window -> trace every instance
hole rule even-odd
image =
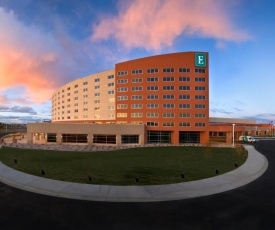
[[[132,118],[137,117],[142,117],[144,115],[141,113],[131,113],[131,117],[134,117]]]
[[[78,88],[78,84],[73,86],[75,87],[73,88]]]
[[[141,109],[143,107],[142,104],[132,104],[131,107],[133,109]]]
[[[128,100],[128,96],[117,96],[117,100],[119,101],[124,100]]]
[[[174,77],[163,77],[163,81],[166,82],[173,82],[174,81]]]
[[[190,109],[190,104],[179,104],[179,108],[182,109]]]
[[[169,73],[172,72],[170,73],[174,72],[174,68],[164,68],[163,71],[165,73]]]
[[[132,87],[132,91],[142,91],[142,87],[140,86],[135,86],[137,87]]]
[[[95,104],[100,103],[100,100],[95,100],[94,102]]]
[[[148,77],[147,80],[147,82],[157,82],[158,81],[158,77]]]
[[[128,90],[128,88],[126,87],[119,87],[121,88],[117,88],[117,92],[127,92]]]
[[[205,100],[206,98],[206,96],[202,95],[195,95],[195,99],[198,100]]]
[[[205,73],[205,69],[197,68],[195,69],[195,73]]]
[[[83,91],[83,92],[87,92],[88,90],[88,88],[84,88]]]
[[[78,106],[78,103],[75,103],[74,106]]]
[[[147,100],[158,100],[158,95],[147,95]]]
[[[174,113],[164,113],[162,114],[163,118],[174,118]]]
[[[116,108],[113,106],[108,106],[108,110],[114,110]]]
[[[101,79],[97,78],[93,81],[96,82],[100,82],[100,80]]]
[[[186,72],[186,73],[190,72],[190,68],[179,68],[179,72]]]
[[[195,126],[196,127],[205,127],[205,123],[201,123],[199,122],[197,123],[196,121]]]
[[[158,90],[158,86],[147,86],[147,90],[150,91],[154,91]]]
[[[96,96],[94,97],[100,96],[100,93],[98,92],[94,94]]]
[[[68,87],[67,90],[70,90],[70,87]]]
[[[78,97],[74,97],[74,100],[78,100]]]
[[[88,82],[86,80],[84,83],[83,81],[83,85],[88,85]]]
[[[113,87],[114,86],[114,82],[110,82],[112,83],[108,83],[108,87]]]
[[[140,69],[136,70],[132,70],[132,74],[142,74],[142,70]]]
[[[138,144],[139,142],[139,135],[121,135],[121,143],[124,144]]]
[[[179,122],[179,126],[182,127],[190,127],[190,122]]]
[[[117,113],[117,117],[127,117],[127,113]]]
[[[146,125],[149,126],[158,126],[158,122],[147,122]]]
[[[128,107],[128,105],[126,104],[117,104],[117,109],[127,109]]]
[[[83,98],[88,98],[88,95],[83,95]]]
[[[158,73],[158,69],[147,69],[147,73]]]
[[[87,105],[88,103],[89,102],[85,101],[84,100],[83,105]]]
[[[206,107],[206,105],[202,104],[195,104],[195,108],[198,109],[205,109]]]
[[[74,90],[74,94],[78,94],[78,93],[77,89],[75,92]]]
[[[174,99],[174,95],[163,95],[163,99],[165,100]]]
[[[189,100],[191,98],[190,95],[179,95],[179,99],[182,100]]]
[[[195,80],[195,82],[205,82],[207,80],[205,78],[201,77],[196,77]]]
[[[190,118],[190,116],[191,118],[190,113],[179,113],[179,117],[182,118]]]
[[[202,86],[195,86],[195,90],[198,91],[205,91],[206,89],[206,87]]]
[[[84,108],[83,111],[88,111],[88,108]]]
[[[159,107],[158,104],[147,104],[147,108],[158,108]]]
[[[163,86],[163,90],[174,90],[174,86]]]
[[[67,96],[70,96],[70,93],[68,93]]]
[[[190,82],[190,77],[179,77],[179,81],[186,82]]]
[[[173,127],[174,126],[174,122],[164,122],[163,125],[164,127],[168,126]]]
[[[99,89],[100,87],[101,86],[97,85],[96,84],[95,89]]]
[[[131,98],[133,100],[142,100],[143,96],[142,98],[142,95],[132,95]]]
[[[134,78],[130,81],[133,83],[137,83],[142,82],[142,78]]]
[[[174,108],[174,104],[163,104],[163,108],[169,109],[173,109]]]
[[[94,110],[96,111],[100,111],[100,107],[95,107]]]
[[[116,144],[116,135],[106,135],[98,134],[94,134],[93,137],[93,141],[94,143],[103,144]]]
[[[189,91],[190,90],[190,86],[179,86],[179,90],[183,90],[187,91],[188,90]]]
[[[109,74],[108,79],[113,79],[114,77],[114,75],[110,75]]]
[[[152,118],[158,118],[158,113],[148,112],[146,116]]]
[[[124,84],[128,83],[128,80],[126,79],[120,79],[116,82],[119,84]]]
[[[108,90],[108,95],[110,95],[114,94],[114,90],[110,90],[109,92]]]
[[[128,75],[128,71],[118,71],[118,76],[121,76]]]
[[[195,117],[198,118],[205,118],[207,116],[204,114],[195,114]]]

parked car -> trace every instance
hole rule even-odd
[[[252,143],[256,143],[257,141],[254,137],[250,136],[240,136],[239,139],[239,141],[248,142]]]

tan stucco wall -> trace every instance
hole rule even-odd
[[[57,143],[61,143],[61,134],[87,134],[90,138],[94,134],[116,135],[117,139],[120,140],[121,135],[139,135],[139,144],[144,146],[145,129],[145,125],[133,125],[105,124],[87,124],[83,123],[79,124],[75,124],[69,123],[70,124],[54,123],[27,123],[27,139],[28,143],[32,143],[33,135],[37,133],[41,134],[42,133],[57,133]],[[121,143],[118,141],[117,145]],[[92,144],[89,140],[88,143]]]

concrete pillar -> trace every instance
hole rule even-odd
[[[145,142],[145,135],[139,135],[139,145],[142,145],[143,146]]]
[[[28,144],[32,144],[33,142],[33,138],[32,140],[33,136],[33,133],[29,133],[28,131],[27,136],[27,142]]]
[[[121,136],[122,135],[118,134],[116,136],[116,145],[119,146],[121,145]]]
[[[55,134],[57,135],[56,142],[58,144],[62,144],[62,134],[60,133]]]
[[[88,138],[87,136],[88,140],[88,144],[87,142],[88,146],[92,146],[93,144],[93,134],[88,134]]]

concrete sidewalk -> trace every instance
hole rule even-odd
[[[223,192],[234,189],[247,184],[258,178],[264,173],[268,166],[268,161],[264,156],[255,150],[253,146],[247,145],[245,147],[248,151],[248,159],[242,166],[231,172],[210,178],[196,181],[165,185],[131,186],[120,186],[98,185],[82,184],[69,182],[65,182],[33,176],[25,173],[20,172],[8,167],[0,162],[0,181],[8,185],[21,189],[32,192],[59,197],[95,201],[126,202],[143,202],[164,201],[186,199],[210,195]]]

